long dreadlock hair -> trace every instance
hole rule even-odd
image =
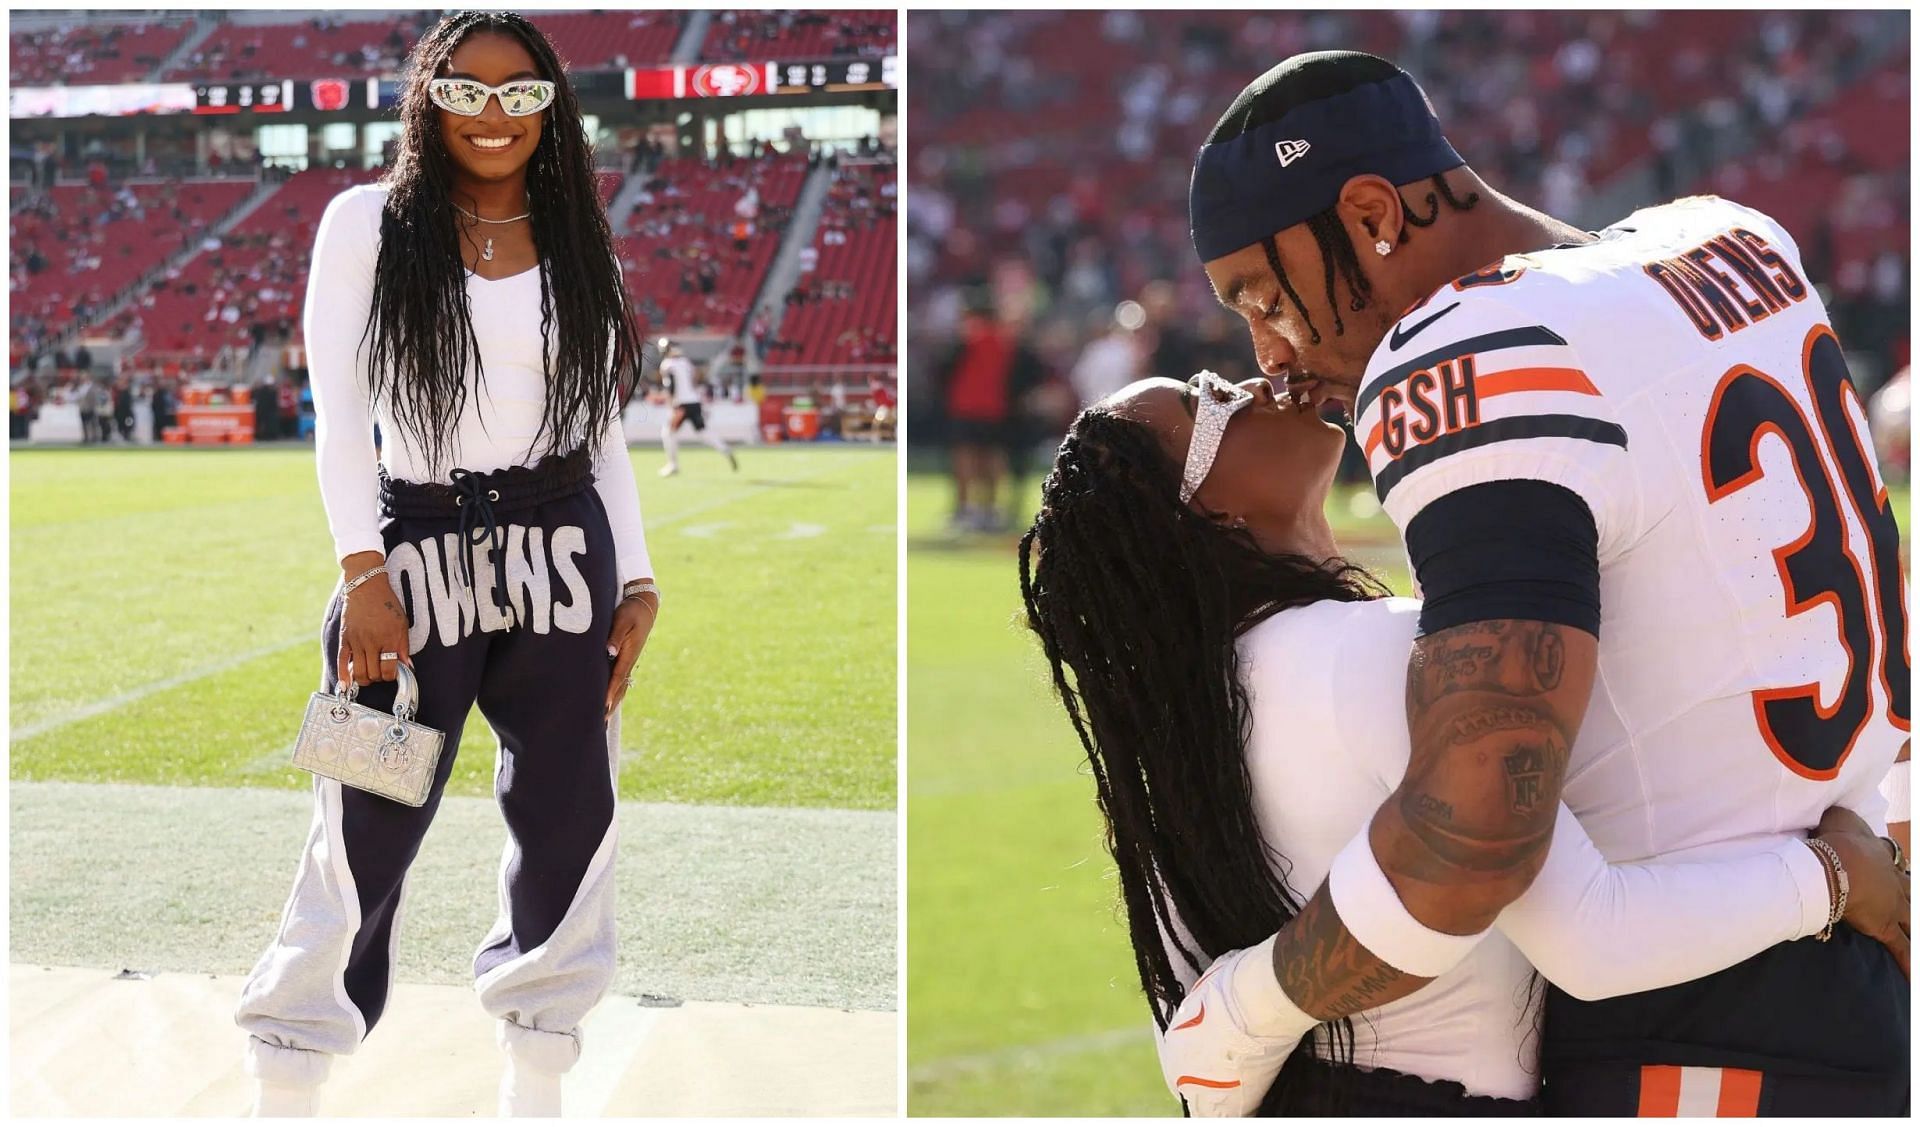
[[[1080,414],[1069,431],[1043,486],[1041,511],[1019,545],[1020,578],[1028,625],[1040,638],[1057,692],[1086,752],[1115,865],[1140,980],[1161,1028],[1184,997],[1173,956],[1199,969],[1224,952],[1260,942],[1296,915],[1303,901],[1278,874],[1288,862],[1261,837],[1244,755],[1252,718],[1235,648],[1239,635],[1281,610],[1322,600],[1354,601],[1384,596],[1388,591],[1366,571],[1339,558],[1321,561],[1263,551],[1244,528],[1226,527],[1179,500],[1180,472],[1148,426],[1094,407]],[[1352,1026],[1344,1020],[1318,1029],[1312,1037],[1335,1059],[1351,1059]],[[1285,1101],[1286,1072],[1269,1099]]]
[[[1282,116],[1294,108],[1402,74],[1401,69],[1385,59],[1359,52],[1316,52],[1290,60],[1244,90],[1213,127],[1206,144],[1230,140]],[[1369,307],[1373,286],[1361,271],[1354,243],[1333,206],[1306,220],[1321,257],[1326,298],[1333,313],[1336,336],[1345,333],[1335,279],[1345,281],[1349,296],[1348,309],[1356,313]],[[1400,198],[1406,220],[1396,241],[1401,246],[1411,242],[1411,229],[1430,227],[1438,220],[1443,202],[1452,211],[1468,211],[1480,201],[1478,192],[1469,192],[1464,200],[1457,197],[1441,172],[1428,178],[1433,189],[1425,195],[1426,214],[1418,213],[1403,193]],[[1262,245],[1267,261],[1284,293],[1307,324],[1313,344],[1323,339],[1280,261],[1276,234],[1267,236]]]
[[[485,380],[469,308],[460,230],[452,202],[454,166],[427,88],[463,41],[477,32],[514,37],[530,52],[540,77],[556,83],[556,99],[544,113],[540,140],[526,170],[527,197],[540,279],[542,355],[548,381],[542,421],[527,454],[551,438],[556,453],[579,441],[596,454],[607,426],[641,381],[648,353],[614,253],[609,225],[596,187],[592,149],[566,69],[547,38],[527,18],[508,12],[472,11],[451,14],[419,40],[411,54],[398,105],[402,130],[394,163],[382,181],[387,190],[369,319],[361,340],[367,348],[374,396],[390,402],[394,421],[438,474],[468,394],[467,371]]]

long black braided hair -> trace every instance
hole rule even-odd
[[[427,86],[470,34],[497,33],[517,39],[534,59],[539,76],[557,84],[556,98],[543,117],[540,141],[526,169],[528,208],[540,271],[542,355],[548,369],[543,419],[527,454],[549,438],[558,453],[579,442],[596,454],[607,426],[641,381],[649,354],[621,275],[595,177],[592,148],[563,63],[544,34],[520,14],[472,10],[449,15],[420,39],[411,53],[399,100],[400,136],[394,163],[382,182],[388,188],[369,319],[361,341],[369,355],[373,394],[390,402],[395,422],[436,473],[443,473],[453,430],[466,402],[468,369],[485,380],[468,304],[460,231],[452,197],[454,167]]]
[[[1229,141],[1280,117],[1296,107],[1404,73],[1388,60],[1358,52],[1317,52],[1291,61],[1244,90],[1215,124],[1205,143]],[[1345,281],[1349,296],[1348,309],[1358,313],[1371,303],[1372,285],[1360,269],[1356,249],[1335,208],[1329,207],[1306,220],[1321,255],[1326,299],[1333,312],[1336,336],[1345,333],[1335,279]],[[1412,229],[1430,227],[1438,220],[1443,203],[1450,211],[1468,211],[1480,201],[1478,192],[1469,192],[1464,200],[1456,196],[1441,172],[1428,179],[1433,189],[1426,194],[1424,215],[1400,195],[1407,224],[1400,229],[1397,244],[1410,243]],[[1322,339],[1280,260],[1276,235],[1269,235],[1261,246],[1281,288],[1309,328],[1312,344]]]
[[[1081,413],[1067,434],[1043,487],[1041,511],[1019,545],[1020,578],[1028,625],[1040,638],[1054,685],[1087,754],[1114,861],[1141,983],[1162,1029],[1184,996],[1174,956],[1199,969],[1226,951],[1259,943],[1297,914],[1303,899],[1282,878],[1287,862],[1264,840],[1256,820],[1244,750],[1252,722],[1235,646],[1240,634],[1282,610],[1323,600],[1358,601],[1389,593],[1370,573],[1342,559],[1318,560],[1264,552],[1245,529],[1227,526],[1179,501],[1180,472],[1148,426],[1095,407]],[[1317,1029],[1312,1039],[1333,1059],[1351,1059],[1351,1024],[1343,1021]],[[1285,1105],[1291,1068],[1269,1096],[1268,1109]]]

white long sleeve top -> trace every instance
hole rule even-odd
[[[369,366],[359,347],[370,309],[386,189],[365,184],[344,191],[329,203],[318,228],[303,314],[313,399],[318,469],[322,498],[338,559],[363,551],[385,551],[380,529],[377,465],[396,480],[437,480],[394,421],[388,402],[373,402]],[[540,426],[547,391],[540,332],[540,283],[537,268],[496,280],[467,271],[467,292],[485,378],[469,373],[469,392],[450,445],[449,463],[478,473],[534,463],[555,448],[550,438],[537,450],[530,448]],[[595,487],[609,516],[621,582],[652,575],[636,484],[618,415],[609,423],[595,467]],[[379,423],[383,444],[376,460],[372,428]]]
[[[1737,849],[1710,858],[1611,865],[1563,805],[1545,866],[1525,895],[1501,914],[1492,932],[1458,966],[1407,997],[1354,1017],[1354,1063],[1365,1068],[1384,1067],[1426,1079],[1459,1081],[1472,1094],[1524,1099],[1538,1090],[1538,1044],[1528,975],[1534,969],[1577,998],[1609,997],[1672,985],[1725,969],[1777,943],[1813,934],[1825,924],[1829,904],[1824,867],[1795,834],[1742,841]],[[1404,703],[1405,664],[1415,636],[1420,604],[1407,598],[1355,603],[1326,602],[1282,612],[1244,634],[1238,647],[1253,717],[1246,755],[1256,816],[1266,842],[1289,862],[1284,877],[1304,901],[1325,879],[1335,857],[1400,783],[1411,755]],[[1189,987],[1202,970],[1174,958],[1175,969]],[[1211,1075],[1230,1075],[1234,1065],[1224,1061]]]

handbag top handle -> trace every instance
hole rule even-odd
[[[412,722],[417,717],[419,697],[417,679],[408,665],[401,663],[397,665],[398,690],[392,713],[399,720]],[[348,658],[348,679],[345,686],[344,699],[349,703],[353,703],[358,690],[357,682],[352,678],[352,660]]]

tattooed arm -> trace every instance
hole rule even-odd
[[[1569,753],[1592,690],[1598,639],[1583,630],[1530,620],[1472,622],[1423,637],[1415,645],[1406,683],[1412,751],[1406,776],[1372,820],[1368,837],[1376,860],[1408,913],[1427,928],[1454,935],[1476,935],[1525,892],[1547,857]],[[1397,970],[1366,949],[1341,920],[1325,883],[1279,936],[1273,951],[1273,967],[1284,993],[1307,1014],[1324,1021],[1403,998],[1431,980]]]

